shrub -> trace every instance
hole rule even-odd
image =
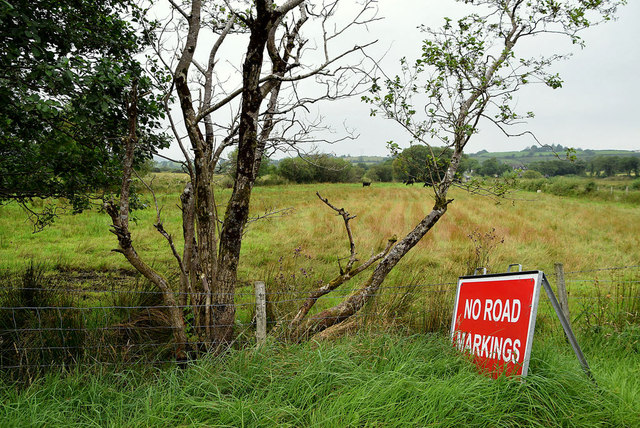
[[[539,179],[543,178],[543,176],[540,172],[533,170],[527,170],[522,174],[522,178],[525,179]]]
[[[278,174],[291,182],[300,183],[325,182],[354,182],[359,181],[364,171],[360,168],[354,167],[349,161],[324,154],[315,154],[300,158],[286,158],[281,161],[278,166]]]
[[[218,184],[220,187],[228,189],[233,188],[234,184],[234,182],[233,178],[227,175],[226,175],[219,179]]]
[[[528,191],[536,192],[538,190],[544,190],[548,185],[548,180],[542,178],[537,179],[527,179],[519,180],[518,184],[521,189]]]
[[[590,180],[585,186],[584,193],[592,193],[596,191],[597,190],[597,186],[595,182],[596,181]]]
[[[573,196],[582,193],[580,181],[572,178],[566,177],[559,177],[553,179],[548,189],[549,193],[559,196]]]
[[[257,178],[255,184],[258,186],[273,186],[284,185],[291,184],[289,180],[279,175],[275,174],[268,174]]]

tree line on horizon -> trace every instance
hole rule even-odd
[[[439,162],[427,146],[410,146],[392,157],[384,158],[378,162],[355,162],[348,157],[319,153],[274,160],[264,157],[258,175],[262,184],[278,184],[288,182],[301,184],[324,182],[334,183],[339,182],[400,182],[431,183],[436,175],[444,171],[451,154],[446,149],[437,148],[442,155],[440,168],[432,168],[433,162]],[[495,157],[481,161],[464,154],[458,173],[458,178],[471,175],[487,177],[495,177],[516,171],[524,172],[524,178],[535,178],[574,175],[604,178],[622,174],[636,177],[640,177],[640,156],[625,156],[598,155],[588,160],[581,159],[573,160],[553,159],[530,162],[519,168],[515,168]],[[181,172],[180,164],[156,161],[151,169],[155,172]],[[220,165],[219,173],[232,176],[234,172],[234,152],[228,159]],[[563,146],[558,146],[557,150],[567,150]]]

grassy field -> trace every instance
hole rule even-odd
[[[488,152],[471,154],[469,156],[482,162],[489,159],[494,158],[513,166],[519,166],[538,161],[548,161],[558,159],[562,159],[565,154],[565,150],[561,150],[557,153],[550,151],[546,151],[542,152],[538,151],[526,150],[522,151]],[[637,152],[625,150],[588,150],[576,149],[575,156],[581,160],[588,161],[597,156],[640,156]]]
[[[497,204],[492,199],[472,195],[462,191],[454,191],[451,196],[455,199],[446,215],[401,263],[388,282],[408,277],[428,283],[454,278],[467,272],[474,246],[469,237],[473,232],[484,234],[494,229],[497,241],[503,240],[490,254],[490,271],[504,271],[509,263],[521,263],[525,269],[540,269],[551,273],[554,262],[561,262],[570,270],[638,264],[640,252],[636,237],[640,235],[640,211],[637,204],[555,196],[546,193],[518,192]],[[239,278],[243,282],[267,278],[269,273],[279,268],[279,259],[291,256],[296,249],[311,257],[305,261],[318,277],[325,277],[337,271],[336,256],[348,256],[348,244],[341,219],[319,201],[314,192],[319,191],[335,205],[346,209],[357,217],[352,223],[357,249],[363,258],[382,247],[392,235],[403,236],[428,212],[433,203],[430,190],[424,187],[377,183],[369,189],[355,184],[321,184],[259,187],[255,189],[252,210],[253,216],[274,210],[292,208],[286,215],[251,223],[244,240]],[[54,226],[35,234],[21,209],[14,205],[4,205],[0,210],[0,267],[12,269],[24,266],[28,260],[33,259],[59,269],[110,270],[129,267],[121,255],[110,251],[116,247],[115,238],[109,232],[109,216],[96,210],[77,215],[63,215]],[[137,249],[144,259],[161,270],[174,270],[173,261],[165,241],[154,229],[155,209],[135,212],[138,222],[131,227]],[[177,205],[183,177],[176,174],[162,174],[157,178],[158,195],[166,228],[180,244],[180,220]]]
[[[114,369],[82,366],[63,373],[55,370],[29,384],[16,385],[0,383],[0,426],[540,426],[640,426],[640,346],[638,269],[581,274],[592,269],[640,265],[640,209],[621,189],[606,197],[576,188],[566,197],[545,192],[558,186],[550,183],[543,193],[519,191],[499,202],[455,190],[448,213],[396,268],[384,283],[389,296],[365,309],[383,314],[359,333],[332,343],[289,345],[271,343],[260,351],[250,348],[234,350],[222,358],[203,358],[185,369],[155,368],[145,365]],[[357,248],[363,258],[382,247],[391,235],[403,236],[433,206],[429,188],[376,183],[368,189],[352,183],[256,187],[251,211],[254,216],[289,207],[288,214],[251,223],[245,238],[239,275],[242,286],[263,278],[269,286],[281,282],[294,291],[303,290],[338,273],[337,257],[349,255],[342,220],[316,198],[316,191],[357,217],[352,222]],[[421,293],[427,287],[392,289],[419,284],[450,283],[473,267],[479,244],[492,272],[504,272],[509,263],[521,263],[525,269],[540,269],[552,277],[554,262],[563,262],[568,274],[576,332],[599,386],[595,387],[584,375],[546,302],[540,307],[528,381],[492,380],[478,372],[454,351],[443,334],[450,319],[450,296],[440,300],[441,293]],[[120,269],[131,270],[121,255],[110,251],[116,244],[106,214],[94,210],[78,215],[63,215],[53,226],[35,235],[23,212],[15,205],[0,206],[0,270],[19,271],[30,259],[45,264],[49,271],[74,277],[74,286],[96,287],[93,272],[103,272],[106,287]],[[155,210],[136,211],[137,222],[132,228],[138,252],[158,269],[170,274],[174,263],[164,241],[153,228]],[[178,197],[185,177],[175,174],[160,174],[155,181],[166,227],[180,243]],[[239,321],[250,328],[245,339],[251,340],[251,312],[240,310]],[[418,294],[409,301],[404,293]],[[222,201],[229,190],[217,194]],[[434,309],[443,310],[429,319]]]
[[[591,363],[598,382],[597,387],[582,373],[567,344],[561,340],[536,340],[527,382],[501,378],[495,380],[480,374],[440,336],[401,336],[386,334],[379,336],[359,335],[333,343],[282,346],[270,345],[263,349],[232,352],[223,359],[204,359],[184,370],[133,370],[117,373],[107,371],[83,372],[65,376],[51,375],[22,390],[0,385],[0,422],[5,427],[42,426],[123,426],[132,427],[165,426],[249,427],[444,426],[512,427],[517,426],[634,427],[640,425],[640,376],[637,361],[620,341],[599,347]]]

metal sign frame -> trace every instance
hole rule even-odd
[[[591,371],[587,361],[583,354],[569,322],[566,318],[562,309],[553,291],[549,282],[543,272],[542,283],[546,293],[558,317],[567,338],[572,347],[581,366],[586,375],[597,385],[596,381]]]

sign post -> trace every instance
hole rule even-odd
[[[543,272],[539,271],[519,272],[473,276],[464,276],[459,278],[451,328],[451,338],[454,345],[458,350],[471,354],[476,365],[483,371],[489,373],[494,377],[504,374],[508,376],[527,376],[541,286],[544,288],[585,373],[595,381],[575,337]]]
[[[555,296],[546,276],[543,275],[543,285],[547,294],[563,328],[566,336],[573,349],[576,356],[579,361],[584,372],[593,382],[597,384],[595,379],[592,374],[589,366],[583,354],[571,327],[570,322],[564,315],[564,311]]]

